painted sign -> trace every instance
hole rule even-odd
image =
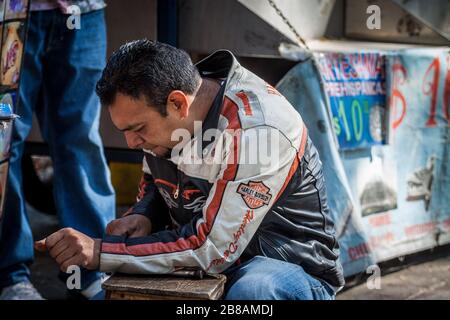
[[[338,134],[339,146],[330,138],[330,132],[336,129],[336,108],[333,112],[333,97],[328,98],[319,88],[320,79],[313,74],[323,70],[323,60],[315,72],[310,61],[299,63],[279,82],[278,89],[295,107],[309,126],[311,138],[317,147],[322,159],[326,185],[330,199],[329,206],[335,222],[341,250],[340,260],[344,268],[345,277],[363,272],[372,264],[442,245],[450,242],[450,158],[449,154],[450,108],[450,49],[419,49],[382,53],[384,64],[385,83],[387,126],[384,144],[377,143],[361,148],[342,148],[342,138]],[[322,75],[321,79],[332,79],[330,74]],[[335,55],[337,60],[342,59],[343,55]],[[353,135],[349,142],[355,142]],[[354,81],[349,76],[347,81]],[[327,95],[331,92],[328,86]]]
[[[385,63],[384,56],[378,53],[354,53],[348,54],[336,53],[318,54],[317,59],[326,92],[328,96],[333,117],[333,126],[341,149],[349,149],[366,148],[375,145],[382,145],[385,141],[385,106],[386,98]]]

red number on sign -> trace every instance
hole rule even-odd
[[[405,98],[401,92],[398,88],[404,82],[407,77],[407,71],[401,63],[397,63],[392,66],[393,76],[393,85],[390,102],[390,106],[393,111],[394,116],[396,114],[395,110],[397,105],[397,100],[400,100],[401,106],[401,111],[399,119],[394,119],[391,126],[395,129],[400,125],[404,118],[406,114],[406,107],[407,107]]]
[[[444,89],[444,94],[443,105],[444,115],[448,123],[450,124],[450,116],[449,112],[450,104],[450,54],[448,54],[447,57],[447,72],[445,84]]]
[[[433,127],[437,125],[436,118],[436,113],[437,97],[439,80],[440,62],[439,58],[435,58],[428,68],[425,74],[424,78],[423,89],[423,93],[426,95],[431,95],[430,115],[426,123],[426,127]],[[429,76],[432,71],[434,72],[431,82],[429,80],[427,83]]]

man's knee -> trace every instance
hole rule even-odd
[[[269,274],[262,276],[258,273],[253,275],[247,275],[239,279],[231,285],[226,294],[225,299],[228,300],[278,300],[289,299],[283,291],[284,288],[276,283],[276,279]]]
[[[332,299],[333,296],[328,288],[325,288],[325,284],[309,275],[300,266],[282,261],[266,258],[258,257],[234,274],[225,297],[228,300],[315,300]]]
[[[232,282],[227,292],[225,299],[232,300],[282,300],[293,299],[290,295],[291,290],[289,285],[290,279],[286,279],[284,273],[289,270],[283,269],[284,264],[278,265],[278,261],[273,261],[271,259],[260,257],[255,257],[249,264],[236,272],[233,277]]]

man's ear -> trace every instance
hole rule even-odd
[[[173,111],[178,113],[180,118],[181,119],[182,119],[186,118],[189,114],[189,108],[190,104],[187,95],[183,92],[179,90],[173,90],[169,95],[167,100],[167,104],[168,112]]]

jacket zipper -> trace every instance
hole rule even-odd
[[[181,210],[183,209],[183,205],[182,194],[183,190],[181,190],[182,184],[182,172],[179,170],[177,170],[177,184],[176,189],[174,193],[174,199],[178,200],[179,209]]]
[[[174,195],[174,199],[178,199],[179,193],[179,182],[177,182],[176,191],[175,189]]]

